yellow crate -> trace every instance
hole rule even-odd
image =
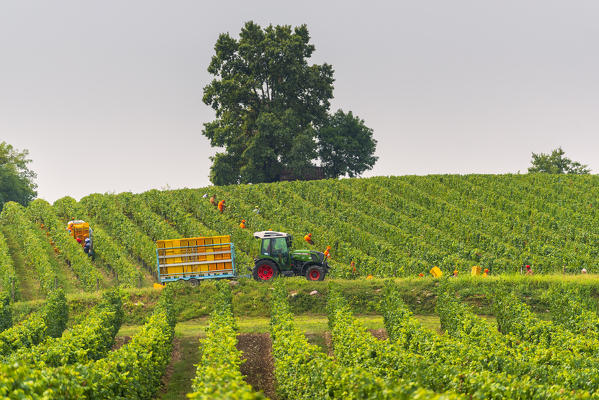
[[[443,274],[441,270],[438,267],[434,266],[430,271],[431,275],[436,278],[441,277]]]
[[[480,266],[473,266],[471,270],[471,275],[474,276],[481,275],[482,269]]]

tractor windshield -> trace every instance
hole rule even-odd
[[[273,240],[272,251],[273,255],[277,256],[279,255],[286,256],[288,252],[288,250],[286,238],[280,238],[271,239]]]
[[[263,239],[261,243],[261,254],[264,255],[270,255],[270,248],[269,250],[271,239]]]

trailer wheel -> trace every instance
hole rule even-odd
[[[194,278],[190,278],[192,279],[188,279],[190,280],[188,281],[190,285],[194,287],[199,286],[200,282],[200,280]]]
[[[270,281],[278,276],[278,271],[276,265],[272,262],[268,260],[260,260],[254,267],[252,273],[254,279],[258,281],[267,282],[265,281]]]
[[[323,268],[317,265],[311,265],[311,266],[307,268],[306,273],[305,275],[307,280],[312,281],[320,281],[324,280],[325,274]]]

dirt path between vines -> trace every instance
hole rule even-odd
[[[247,360],[241,365],[241,373],[246,377],[245,380],[252,386],[254,390],[261,391],[271,399],[276,399],[274,369],[274,362],[272,356],[272,342],[268,333],[249,333],[238,335],[238,340],[237,349],[243,351],[243,358]]]

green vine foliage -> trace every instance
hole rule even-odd
[[[120,327],[123,315],[121,299],[118,290],[106,292],[102,302],[91,311],[84,321],[65,331],[61,337],[56,338],[50,337],[38,345],[30,348],[23,348],[11,355],[10,360],[22,364],[51,366],[55,367],[77,363],[84,363],[104,357],[111,348],[116,334]]]
[[[109,265],[112,271],[116,273],[118,283],[123,286],[128,287],[136,287],[139,283],[142,277],[141,273],[130,259],[128,251],[116,240],[111,237],[100,225],[93,223],[86,213],[82,205],[76,202],[76,200],[70,197],[63,197],[55,202],[53,207],[60,218],[66,221],[72,218],[80,218],[92,222],[92,226],[94,234],[94,250],[99,258]]]
[[[64,225],[59,219],[50,204],[41,199],[37,199],[29,204],[27,211],[33,220],[42,226],[44,230],[55,244],[60,251],[61,256],[65,258],[83,286],[87,291],[95,290],[97,282],[101,279],[101,275],[92,264],[88,255],[84,253],[82,246],[77,243],[67,232]]]
[[[132,221],[123,213],[116,200],[115,196],[109,195],[92,194],[81,199],[80,205],[84,207],[86,212],[91,218],[91,222],[94,222],[102,226],[132,254],[140,260],[150,272],[153,272],[156,260],[155,245],[151,239]]]
[[[594,337],[586,337],[575,334],[569,330],[551,322],[538,319],[530,309],[530,308],[519,300],[514,293],[510,292],[494,297],[494,309],[497,319],[498,327],[501,332],[510,333],[522,340],[547,348],[554,347],[567,349],[571,349],[573,354],[586,355],[593,356],[599,351],[599,341]]]
[[[590,297],[588,293],[582,293],[580,289],[574,289],[564,286],[552,288],[547,296],[549,300],[551,316],[553,323],[562,327],[577,335],[581,335],[594,340],[599,340],[599,319],[595,311],[590,310],[592,306],[588,300]]]
[[[47,298],[44,313],[44,320],[47,327],[47,335],[51,337],[57,338],[61,336],[67,325],[68,319],[68,306],[65,293],[63,289],[59,288],[50,292]]]
[[[241,399],[245,400],[260,399],[267,399],[262,393],[255,392],[244,380],[240,370],[242,362],[242,352],[236,349],[237,339],[237,329],[232,310],[232,293],[228,284],[219,281],[217,295],[215,301],[215,310],[211,315],[210,323],[206,331],[206,338],[201,340],[201,357],[192,386],[193,392],[187,395],[190,399]]]
[[[330,398],[359,399],[451,399],[463,398],[456,394],[436,394],[415,383],[398,380],[386,380],[358,365],[343,365],[320,351],[318,347],[308,343],[303,333],[295,327],[287,298],[287,291],[281,281],[275,283],[271,317],[271,335],[273,342],[273,357],[275,361],[275,374],[278,384],[279,397],[286,399],[326,399]]]
[[[38,362],[34,368],[21,362],[5,363],[0,364],[0,397],[5,398],[40,399],[97,399],[148,400],[153,398],[160,385],[160,380],[170,359],[174,329],[167,315],[167,310],[172,309],[169,298],[165,296],[148,321],[130,342],[115,351],[109,352],[102,358],[95,361],[89,361],[55,367],[51,367],[43,362]],[[104,309],[93,313],[97,316],[118,302],[118,296],[109,296],[104,303]],[[118,314],[113,311],[109,311],[114,316]]]
[[[0,229],[0,286],[5,292],[9,293],[14,291],[15,298],[18,293],[18,283],[16,278],[16,274],[13,261],[10,255],[8,245],[4,236]]]
[[[28,348],[37,345],[43,341],[48,337],[60,337],[66,326],[68,318],[68,308],[66,298],[62,289],[57,289],[48,296],[44,309],[29,316],[23,321],[0,333],[0,357],[4,357],[10,355],[23,348]]]
[[[33,268],[37,275],[42,289],[45,293],[49,293],[53,289],[57,280],[57,273],[49,259],[49,255],[45,246],[49,246],[49,243],[43,241],[41,232],[37,228],[28,218],[24,207],[19,204],[13,202],[9,202],[4,204],[0,218],[6,229],[12,231],[14,237],[18,239],[19,243],[23,250],[23,255],[26,262],[29,267]]]
[[[8,293],[0,292],[0,333],[7,329],[11,327],[13,322],[12,319],[12,309],[10,303],[10,297]]]
[[[336,360],[347,366],[360,366],[377,375],[395,382],[399,379],[403,379],[404,383],[422,387],[437,392],[457,392],[473,398],[518,398],[523,399],[550,398],[556,399],[563,398],[564,387],[537,384],[534,380],[513,376],[500,369],[485,368],[484,354],[458,342],[444,339],[420,327],[417,322],[413,321],[409,312],[403,312],[404,320],[400,321],[395,317],[396,325],[394,331],[395,337],[401,333],[401,340],[382,341],[376,339],[352,316],[347,302],[334,290],[329,298],[329,320],[331,324],[332,340]],[[582,398],[589,393],[575,393]],[[392,314],[392,308],[385,314]],[[395,304],[401,309],[403,304]],[[403,338],[409,335],[409,339]]]
[[[599,383],[595,371],[597,366],[595,361],[569,349],[556,346],[548,347],[521,339],[508,332],[500,333],[494,326],[475,315],[449,291],[444,291],[440,294],[437,309],[444,329],[449,337],[462,345],[459,353],[464,354],[470,350],[469,356],[482,368],[504,372],[512,376],[522,376],[518,383],[530,381],[536,383],[529,388],[528,393],[534,393],[537,398],[543,398],[565,396],[566,391],[571,397],[584,398],[596,391]],[[507,295],[503,292],[493,294],[494,298],[502,298]]]

